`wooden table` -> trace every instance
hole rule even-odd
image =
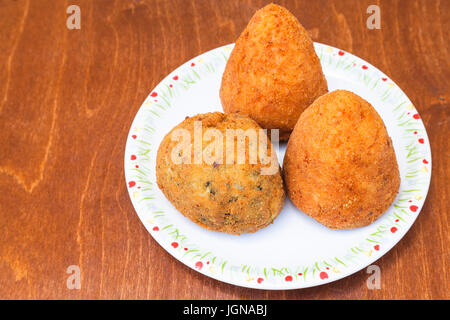
[[[278,1],[296,15],[315,40],[349,51],[377,66],[391,77],[414,102],[427,128],[433,154],[433,173],[429,195],[419,218],[399,244],[376,263],[381,269],[381,290],[368,290],[365,282],[369,276],[364,270],[342,280],[320,287],[289,291],[267,291],[246,289],[222,283],[195,272],[173,258],[152,239],[139,220],[131,204],[125,183],[123,168],[124,148],[128,130],[139,107],[152,88],[169,72],[187,60],[206,51],[235,41],[254,12],[269,1],[230,1],[208,0],[191,1],[89,0],[66,1],[34,0],[0,0],[0,298],[39,299],[121,298],[172,299],[395,299],[405,298],[449,299],[449,224],[448,220],[449,182],[449,41],[450,1],[426,0],[379,1],[375,0],[305,1]],[[81,30],[66,28],[67,7],[75,3],[81,8]],[[381,8],[381,29],[368,30],[366,7],[375,3]],[[66,285],[69,265],[78,265],[81,271],[81,290],[69,290]]]

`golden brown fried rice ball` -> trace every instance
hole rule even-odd
[[[270,142],[265,134],[263,138],[267,143],[267,158],[276,163],[274,174],[266,175],[261,174],[262,170],[266,165],[259,161],[255,164],[250,164],[249,153],[249,144],[246,143],[245,164],[227,164],[225,150],[226,143],[223,139],[223,161],[219,161],[219,155],[213,153],[208,159],[208,163],[194,163],[194,124],[201,120],[203,132],[207,129],[218,129],[225,137],[227,129],[262,130],[256,122],[247,117],[234,114],[225,114],[217,112],[198,115],[184,120],[165,136],[158,150],[156,169],[157,184],[170,202],[184,215],[197,224],[211,230],[235,234],[254,232],[272,223],[283,207],[285,196],[279,165],[277,161],[275,152],[270,152]],[[192,153],[180,152],[175,148],[179,141],[172,141],[172,133],[180,128],[189,131],[188,149]],[[183,160],[181,164],[176,164],[172,159],[174,149],[175,156]],[[199,149],[204,153],[207,147],[206,143]],[[238,151],[236,140],[234,151]]]
[[[370,224],[387,210],[396,196],[400,183],[400,178],[395,154],[391,140],[381,118],[369,103],[352,92],[341,90],[337,90],[318,98],[301,116],[289,140],[284,160],[283,172],[288,194],[293,203],[301,210],[329,228],[342,229],[362,227]]]
[[[271,3],[256,12],[238,39],[227,63],[220,90],[220,96],[225,113],[239,113],[248,115],[266,129],[280,129],[280,140],[287,140],[301,113],[318,97],[327,92],[327,83],[323,74],[320,62],[314,50],[313,42],[307,32],[299,22],[287,9]]]

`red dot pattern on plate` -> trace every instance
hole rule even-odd
[[[418,207],[414,205],[412,205],[411,207],[410,205],[410,209],[412,212],[416,212],[418,209]]]
[[[325,272],[321,272],[320,274],[320,278],[323,280],[328,278],[328,274]]]
[[[423,159],[423,163],[426,164],[428,164],[428,161],[425,159]]]
[[[418,114],[414,114],[413,117],[415,119],[420,119],[420,115]]]
[[[159,227],[157,226],[155,226],[155,228],[154,226],[152,230],[155,231],[159,231]]]
[[[368,68],[365,64],[364,66],[363,64],[362,69],[367,70]]]
[[[393,227],[389,230],[393,233],[395,233],[398,229],[395,227]]]
[[[173,81],[174,79],[175,81],[179,79],[179,77],[177,75],[173,77]]]
[[[130,181],[128,184],[130,188],[135,186],[136,184],[136,182],[134,181]]]
[[[259,284],[263,282],[265,280],[262,278],[258,278],[257,281]]]
[[[176,242],[172,242],[171,245],[173,248],[177,248],[178,247],[178,243]]]
[[[136,155],[131,155],[131,160],[136,160],[137,156],[136,158]]]
[[[191,67],[194,67],[195,65],[195,63],[191,63]]]
[[[293,280],[293,277],[290,275],[289,275],[285,277],[285,281],[289,282]]]
[[[375,245],[374,248],[376,251],[379,251],[380,247],[380,245]]]
[[[387,81],[388,79],[384,77],[383,79],[382,77],[382,81]]]
[[[138,137],[136,135],[132,135],[132,138],[135,139]]]
[[[342,56],[346,53],[345,52],[341,50],[337,53],[341,56]]]
[[[158,96],[157,92],[152,92],[151,95],[151,97],[157,97]]]
[[[424,144],[424,140],[425,139],[421,138],[417,140],[419,141],[418,142],[422,144]]]
[[[195,263],[195,268],[198,268],[196,269],[201,270],[203,266],[203,263],[200,261],[199,261]]]

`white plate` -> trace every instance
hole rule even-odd
[[[315,43],[315,49],[321,61],[330,91],[337,89],[346,89],[354,92],[370,102],[383,119],[394,146],[399,166],[401,181],[399,193],[392,206],[377,220],[369,226],[351,230],[330,230],[296,209],[288,199],[282,211],[273,224],[253,234],[231,235],[207,230],[193,223],[176,210],[157,187],[155,175],[155,162],[158,146],[169,130],[189,116],[214,111],[222,111],[219,95],[219,90],[222,74],[233,45],[224,46],[205,53],[187,62],[167,76],[149,95],[138,112],[130,129],[125,152],[125,174],[130,197],[139,218],[156,241],[173,256],[188,266],[203,274],[222,281],[240,286],[263,289],[291,289],[315,286],[340,279],[366,267],[390,250],[405,234],[414,222],[422,207],[429,187],[431,172],[431,154],[427,134],[419,115],[409,99],[392,80],[373,66],[359,58],[346,52],[323,44]],[[280,145],[279,158],[281,164],[284,155],[285,145]]]

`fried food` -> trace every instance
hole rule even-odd
[[[156,169],[157,184],[168,200],[184,215],[197,224],[211,230],[235,234],[254,232],[272,223],[283,207],[285,195],[278,161],[267,136],[256,122],[245,116],[217,112],[198,115],[186,119],[174,128],[165,136],[158,150]],[[230,129],[240,129],[249,135],[244,137],[243,144],[238,144],[238,134],[229,139]],[[257,132],[257,138],[262,140],[252,140],[251,132]],[[263,171],[274,164],[272,173]],[[180,146],[181,136],[185,136],[184,145]],[[202,134],[198,135],[199,122]],[[202,140],[200,147],[198,143],[199,136]],[[239,160],[239,156],[244,154],[243,160]],[[253,154],[258,160],[252,160]],[[257,150],[252,148],[258,144]]]
[[[387,210],[396,196],[400,183],[399,171],[392,142],[381,118],[373,107],[366,101],[354,93],[343,90],[338,90],[320,97],[301,115],[289,140],[284,160],[283,173],[289,197],[298,208],[327,227],[335,229],[344,229],[362,227],[370,224]]]
[[[287,140],[301,113],[318,97],[327,92],[327,84],[323,74],[320,62],[314,50],[313,42],[307,32],[299,22],[287,9],[274,4],[270,4],[256,12],[238,39],[228,61],[223,75],[220,93],[223,109],[227,113],[239,113],[248,115],[266,129],[279,129],[280,140]]]

